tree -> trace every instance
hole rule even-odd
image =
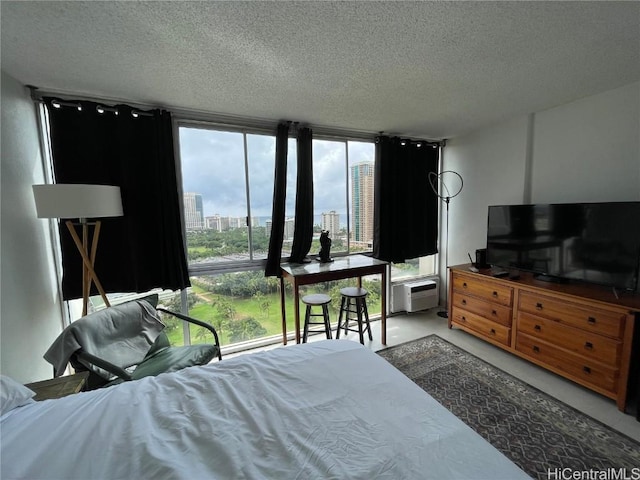
[[[227,298],[219,295],[212,303],[212,305],[218,312],[223,318],[230,321],[234,319],[237,312],[232,302]]]
[[[260,291],[256,291],[252,297],[253,299],[260,307],[264,316],[267,318],[269,317],[269,308],[271,303],[268,297],[266,297],[264,293]]]
[[[220,338],[220,339],[222,343],[222,337],[225,332],[226,334],[227,325],[228,327],[229,321],[225,318],[223,318],[219,316],[215,317],[210,320],[211,325],[215,328]]]
[[[249,340],[265,335],[267,331],[257,320],[252,317],[248,317],[246,318],[240,319],[229,323],[230,336],[229,334],[231,343]]]

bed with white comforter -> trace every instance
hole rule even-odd
[[[4,479],[277,479],[510,479],[528,478],[519,468],[381,357],[352,340],[328,340],[240,356],[202,367],[196,367],[52,400],[33,403],[10,410],[0,418],[0,477]]]

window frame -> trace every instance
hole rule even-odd
[[[242,123],[238,120],[223,121],[209,120],[189,115],[181,115],[175,114],[173,119],[174,129],[174,149],[176,164],[183,236],[185,245],[185,251],[188,251],[186,221],[184,214],[184,184],[182,172],[183,160],[181,153],[180,134],[180,128],[190,128],[214,131],[239,133],[243,135],[244,158],[245,190],[247,201],[247,219],[251,218],[249,163],[247,144],[247,135],[265,135],[275,137],[276,124],[259,123],[255,121],[248,120]],[[370,134],[347,133],[334,130],[318,128],[317,133],[314,128],[313,141],[318,140],[345,143],[345,153],[344,166],[346,185],[345,191],[347,226],[347,251],[336,252],[333,256],[338,257],[356,254],[369,254],[372,250],[352,252],[351,231],[351,211],[352,205],[350,193],[351,187],[349,156],[349,142],[355,142],[376,144]],[[266,264],[266,259],[254,259],[252,243],[252,229],[251,222],[247,221],[249,260],[236,260],[217,263],[213,262],[198,264],[188,263],[189,275],[196,276],[264,269]],[[283,256],[280,261],[286,262],[289,257]],[[295,138],[294,132],[290,132],[289,139]]]

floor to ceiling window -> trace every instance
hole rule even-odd
[[[271,214],[274,183],[275,135],[266,131],[179,121],[177,139],[188,262],[192,286],[184,292],[160,291],[160,303],[171,310],[183,312],[214,325],[218,331],[223,346],[251,344],[258,340],[281,339],[279,279],[264,277],[264,268],[271,231]],[[331,252],[332,257],[372,251],[375,143],[328,136],[315,136],[313,143],[314,217],[313,239],[309,257],[314,260],[320,249],[319,237],[322,230],[329,230],[332,241]],[[290,137],[288,149],[287,189],[282,257],[286,260],[290,253],[293,240],[296,178],[296,140]],[[203,330],[169,316],[165,320],[171,344],[210,342]],[[391,281],[433,274],[433,256],[391,266]],[[324,292],[332,297],[332,321],[337,322],[341,287],[352,285],[354,281],[344,280],[303,287],[300,293]],[[381,279],[375,276],[362,280],[369,293],[369,312],[374,317],[380,314]],[[288,328],[293,329],[292,292],[286,292]],[[114,305],[143,294],[108,295]],[[101,297],[93,297],[94,309],[100,309]]]
[[[192,285],[188,293],[188,313],[216,325],[224,344],[251,341],[261,338],[280,335],[281,331],[279,288],[277,279],[264,277],[263,268],[271,231],[271,211],[273,196],[275,149],[275,136],[269,133],[180,122],[178,132],[187,249]],[[314,258],[320,250],[319,236],[322,230],[328,230],[332,239],[331,255],[336,256],[371,250],[373,226],[373,171],[374,143],[319,136],[313,140],[314,210],[314,235],[309,257]],[[293,239],[296,177],[296,142],[292,137],[289,142],[283,259],[289,255]],[[328,290],[342,285],[312,285],[308,291]],[[380,313],[378,293],[370,306],[371,313]],[[286,305],[292,318],[293,306]],[[372,286],[371,290],[379,292],[381,288]]]
[[[281,333],[279,279],[264,277],[264,268],[271,231],[271,213],[274,187],[275,127],[247,128],[236,125],[224,125],[182,118],[176,121],[176,138],[188,261],[192,286],[185,291],[156,290],[142,293],[109,293],[109,302],[114,305],[157,292],[160,305],[175,311],[181,311],[213,324],[219,331],[223,345],[235,344],[271,337],[279,340]],[[314,197],[313,239],[309,257],[314,260],[320,249],[319,236],[326,229],[332,240],[331,253],[333,257],[371,251],[373,238],[374,163],[375,149],[373,141],[315,133],[312,145]],[[297,165],[295,137],[289,138],[284,241],[282,255],[284,261],[289,256],[293,240]],[[171,344],[210,342],[203,331],[173,317],[164,319]],[[433,274],[433,257],[391,266],[391,280]],[[347,280],[304,287],[300,293],[323,291],[332,295],[333,322],[337,319],[340,288],[354,283]],[[380,298],[383,287],[375,276],[363,279],[364,285],[370,292],[369,311],[373,316],[380,313]],[[46,109],[42,106],[47,175],[52,178],[49,130]],[[80,317],[80,300],[67,301],[70,322]],[[288,291],[286,308],[289,328],[293,326],[292,294]],[[91,296],[90,311],[102,309],[105,305],[101,296]]]

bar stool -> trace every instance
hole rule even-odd
[[[336,338],[340,339],[340,329],[343,328],[346,336],[349,331],[359,332],[360,343],[364,345],[364,332],[368,331],[369,340],[373,340],[366,302],[366,297],[368,293],[367,289],[355,287],[348,287],[340,290],[342,297],[339,317]],[[349,328],[349,321],[357,321],[358,328]],[[344,324],[342,324],[343,314],[345,315]],[[366,326],[363,327],[363,315]]]
[[[330,320],[329,319],[328,305],[331,301],[330,295],[322,294],[310,294],[302,297],[302,301],[306,306],[306,310],[304,326],[303,343],[307,343],[307,341],[309,330],[309,325],[324,325],[327,339],[332,339]],[[322,306],[322,313],[312,313],[312,306]],[[323,317],[323,322],[312,322],[310,317]]]

